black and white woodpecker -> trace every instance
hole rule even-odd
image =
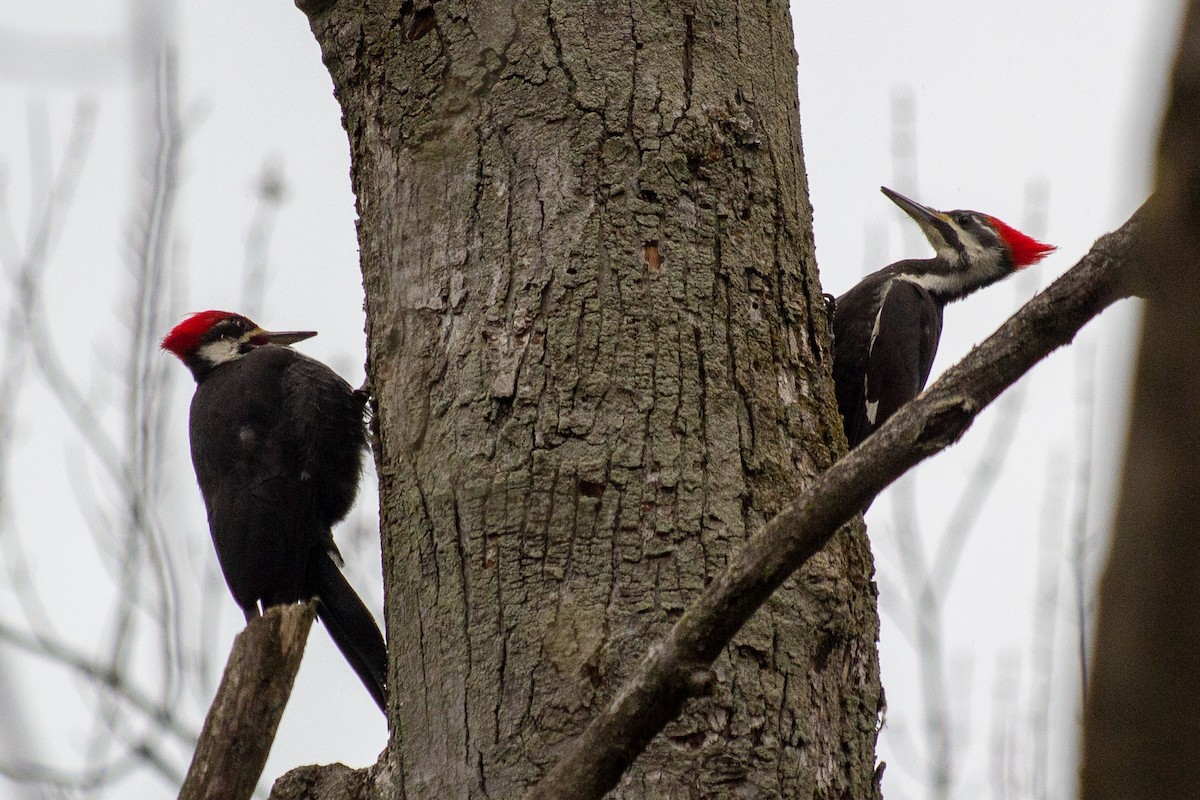
[[[1024,234],[992,216],[970,210],[936,211],[882,186],[881,191],[917,223],[937,254],[932,259],[910,259],[895,263],[869,275],[836,300],[833,321],[834,376],[837,402],[850,448],[856,446],[924,388],[940,341],[944,306],[1036,262],[1055,249]]]
[[[341,556],[333,540],[332,527],[346,516],[357,493],[366,439],[364,420],[365,393],[357,392],[328,367],[285,346],[317,335],[308,331],[268,332],[242,315],[214,310],[192,314],[177,325],[162,341],[162,347],[181,359],[198,382],[190,409],[190,439],[193,464],[204,501],[218,560],[230,591],[249,622],[268,607],[318,598],[317,615],[381,709],[386,711],[386,645],[374,619],[341,572]]]

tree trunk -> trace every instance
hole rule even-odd
[[[1134,797],[1153,800],[1196,796],[1200,767],[1200,694],[1196,686],[1200,660],[1200,500],[1195,486],[1200,468],[1200,375],[1196,368],[1200,339],[1200,136],[1200,2],[1192,1],[1186,11],[1159,144],[1155,193],[1146,206],[1146,231],[1141,260],[1129,273],[1146,299],[1120,498],[1109,556],[1099,588],[1093,665],[1085,710],[1081,795],[1088,800],[1115,800]]]
[[[360,3],[304,3],[341,103],[351,146],[376,413],[390,670],[392,739],[374,780],[377,796],[516,798],[533,785],[740,543],[831,462],[843,442],[828,375],[827,318],[816,275],[797,109],[796,62],[786,4],[658,3],[630,8],[567,1],[545,5]],[[691,704],[624,777],[613,797],[876,797],[874,746],[882,700],[876,654],[877,621],[870,554],[860,526],[834,540],[755,617],[716,663],[714,695]]]

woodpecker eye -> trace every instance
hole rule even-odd
[[[237,339],[253,328],[253,324],[241,317],[230,317],[214,325],[205,338],[208,342],[224,338]]]

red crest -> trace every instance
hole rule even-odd
[[[161,347],[182,359],[197,347],[202,337],[217,323],[223,320],[237,315],[231,312],[216,310],[209,310],[191,314],[173,328],[162,340]]]
[[[1056,246],[1040,242],[1008,225],[995,217],[989,217],[996,231],[1008,246],[1012,256],[1014,268],[1018,270],[1038,262],[1047,255],[1057,249]]]

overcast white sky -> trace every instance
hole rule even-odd
[[[1122,223],[1143,199],[1180,3],[1176,0],[1014,0],[1004,3],[813,0],[793,7],[799,65],[800,104],[822,282],[835,295],[884,263],[928,252],[902,213],[878,193],[887,184],[935,207],[985,210],[1061,248],[1023,280],[992,288],[949,310],[935,375],[984,337],[1033,292],[1073,264],[1098,236]],[[176,240],[184,278],[177,294],[182,310],[237,306],[256,177],[268,161],[281,168],[289,190],[271,246],[264,325],[322,331],[301,349],[337,367],[353,384],[362,380],[362,302],[346,141],[328,77],[303,15],[285,0],[188,0],[177,9],[181,86],[187,134]],[[1020,720],[1035,675],[1030,656],[1039,552],[1054,566],[1067,567],[1060,537],[1070,515],[1081,421],[1077,412],[1080,367],[1095,362],[1097,409],[1090,568],[1098,566],[1120,444],[1136,309],[1128,302],[1085,330],[1076,346],[1041,365],[1024,382],[1003,480],[982,507],[984,520],[966,545],[945,610],[959,761],[955,794],[981,797],[993,779],[994,716]],[[26,248],[38,131],[49,130],[49,156],[59,159],[72,111],[84,96],[97,104],[95,137],[76,199],[54,250],[45,291],[54,341],[69,356],[68,367],[99,401],[113,401],[112,358],[124,323],[130,214],[139,188],[131,119],[134,100],[121,55],[129,12],[117,0],[0,0],[0,179],[18,246]],[[3,524],[34,543],[35,573],[57,622],[82,645],[103,622],[96,563],[80,520],[104,499],[76,499],[79,485],[103,488],[35,379],[21,396],[9,513]],[[268,769],[271,777],[298,763],[371,763],[386,741],[385,725],[322,631],[315,635]],[[890,798],[925,796],[918,671],[902,622],[907,594],[890,503],[880,500],[869,517],[882,593],[884,674],[890,709],[879,756],[889,762],[884,788]],[[38,716],[38,744],[67,766],[85,744],[87,730],[70,722],[82,702],[79,684],[33,661],[21,660],[20,693]],[[959,446],[919,469],[915,490],[921,519],[934,542],[996,416],[987,412]],[[1076,700],[1072,610],[1064,571],[1053,690],[1057,734],[1053,750],[1063,795],[1070,784]],[[171,446],[178,465],[178,536],[193,537],[195,559],[212,558],[203,516],[187,463],[186,410],[191,377],[177,369]],[[892,142],[897,102],[911,108],[916,158],[897,165]],[[240,613],[224,593],[210,604],[228,638],[240,627]],[[154,780],[138,784],[140,796],[173,796],[169,787]],[[377,579],[377,564],[356,567],[358,586]],[[0,590],[0,614],[13,618],[10,593]],[[1039,540],[1045,514],[1063,522]],[[62,59],[64,35],[74,42],[72,58]]]

